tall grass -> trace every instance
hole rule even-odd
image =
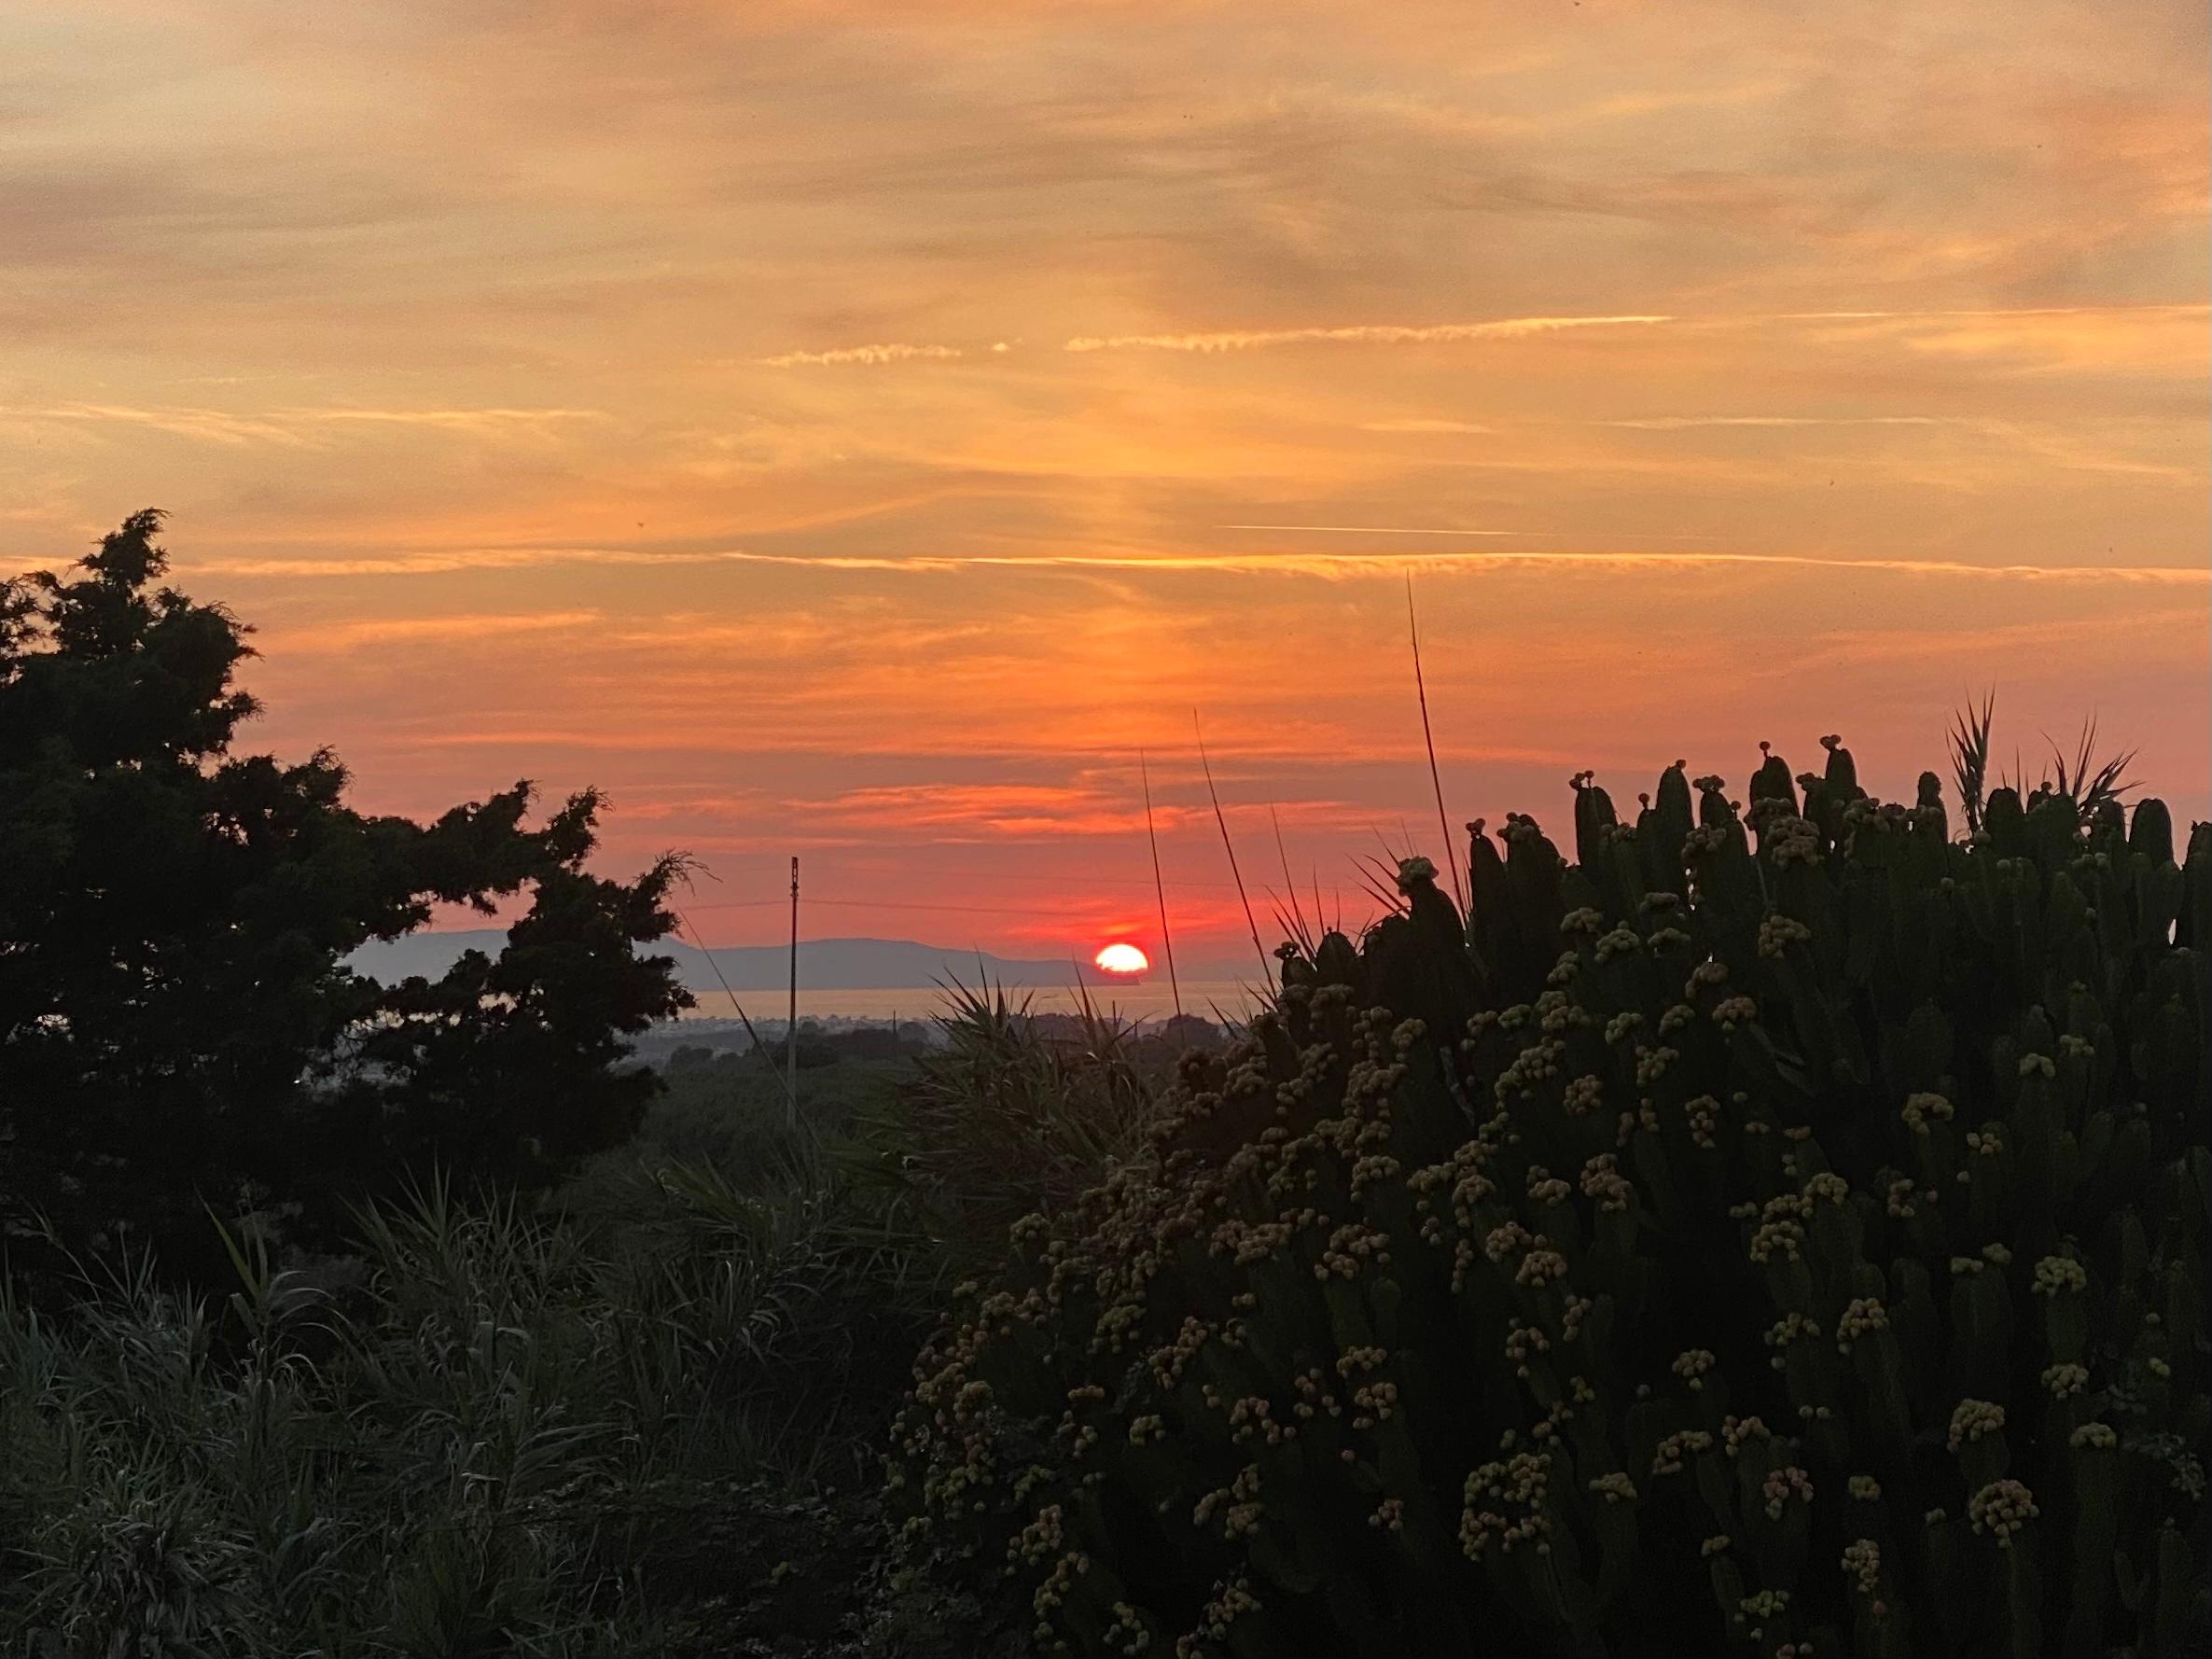
[[[1075,1024],[1079,1036],[1040,1037],[1026,1000],[1009,1000],[1003,988],[954,986],[939,1022],[943,1041],[923,1056],[895,1100],[861,1117],[845,1156],[855,1172],[884,1192],[897,1221],[926,1237],[948,1276],[967,1276],[1002,1255],[1010,1225],[1032,1211],[1061,1212],[1139,1148],[1154,1121],[1168,1066],[1157,1044],[1104,1017],[1084,998]]]
[[[822,1169],[763,1196],[701,1166],[638,1173],[630,1189],[632,1224],[619,1233],[503,1203],[466,1209],[438,1183],[362,1219],[361,1258],[349,1274],[275,1272],[257,1241],[227,1232],[240,1287],[223,1298],[165,1290],[144,1260],[114,1272],[87,1264],[78,1301],[59,1321],[8,1296],[0,1313],[0,1624],[12,1652],[36,1655],[593,1654],[674,1651],[694,1591],[741,1589],[746,1578],[744,1489],[851,1481],[866,1465],[883,1399],[897,1390],[920,1314],[897,1242],[839,1205]]]
[[[1142,1139],[1167,1061],[1094,1013],[1078,1042],[1048,1040],[1004,993],[955,991],[939,1022],[944,1047],[912,1062],[842,1063],[828,1071],[797,1131],[785,1127],[778,1080],[745,1066],[681,1073],[639,1140],[546,1200],[465,1202],[435,1178],[355,1217],[356,1252],[335,1261],[287,1262],[258,1227],[208,1220],[231,1266],[228,1283],[180,1290],[147,1258],[77,1262],[71,1296],[33,1305],[0,1273],[0,1654],[7,1659],[431,1659],[442,1655],[707,1655],[792,1632],[883,1622],[882,1652],[975,1653],[980,1638],[956,1601],[893,1592],[872,1493],[883,1433],[952,1280],[991,1261],[1017,1216],[1071,1202]]]

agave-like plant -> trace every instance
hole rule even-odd
[[[2133,748],[2097,758],[2097,720],[2086,717],[2071,757],[2046,734],[2052,763],[2033,785],[2027,782],[2024,766],[2016,760],[2012,774],[1992,779],[1994,692],[1986,692],[1978,707],[1970,703],[1955,713],[1948,744],[1955,785],[1960,794],[1965,834],[1970,839],[1983,830],[1986,798],[1992,786],[2015,790],[2030,807],[2047,797],[2063,797],[2075,803],[2082,826],[2091,826],[2124,802],[2136,787],[2125,774],[2139,752]]]
[[[1955,713],[1948,742],[1955,783],[1960,796],[1965,830],[1969,837],[1981,831],[1992,756],[1991,738],[1994,720],[1994,690],[1985,694],[1978,710],[1970,704]]]
[[[2063,796],[2076,802],[2083,825],[2094,823],[2102,813],[2120,805],[2135,786],[2124,776],[2139,751],[2131,748],[2096,760],[2097,723],[2093,716],[2085,719],[2071,763],[2056,743],[2046,737],[2052,758],[2052,774],[2038,783],[2029,802],[2050,795]]]

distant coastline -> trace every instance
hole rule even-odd
[[[936,986],[854,987],[811,990],[801,982],[800,1021],[856,1021],[870,1024],[929,1019],[945,1008],[948,993]],[[1159,1022],[1176,1013],[1176,995],[1163,975],[1148,976],[1142,983],[1101,983],[1101,976],[1086,974],[1084,988],[1095,1011],[1117,1015],[1126,1022]],[[1185,1012],[1211,1020],[1243,1020],[1258,1006],[1251,981],[1223,979],[1180,982],[1180,1001]],[[1007,1000],[1038,1013],[1074,1013],[1080,1004],[1070,976],[1056,985],[1007,985]],[[737,999],[757,1027],[783,1029],[784,1007],[779,994],[738,991]],[[730,997],[716,985],[711,992],[699,992],[697,1006],[681,1017],[684,1023],[735,1019]]]
[[[1078,983],[1098,1007],[1116,1006],[1130,1017],[1164,1017],[1174,1011],[1176,987],[1159,968],[1135,979],[1117,978],[1071,958],[1016,958],[907,940],[837,938],[799,941],[799,982],[801,1019],[810,1015],[886,1019],[897,1013],[923,1017],[939,1009],[952,987],[1003,987],[1012,999],[1030,998],[1036,1011],[1073,1011]],[[710,954],[676,941],[662,941],[651,949],[675,958],[679,978],[699,1000],[692,1018],[730,1017],[730,994],[733,992],[758,1025],[765,1013],[781,1020],[790,969],[787,945],[716,946]],[[415,933],[364,946],[346,959],[353,970],[388,983],[412,976],[439,977],[468,950],[496,955],[507,940],[502,928]],[[1247,1011],[1258,967],[1201,961],[1189,964],[1178,980],[1184,1009],[1203,1015],[1217,1003],[1224,1013]]]

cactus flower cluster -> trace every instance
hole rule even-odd
[[[1064,1215],[1017,1225],[1006,1268],[924,1354],[886,1464],[917,1550],[1023,1597],[1040,1652],[1060,1654],[2182,1654],[2212,1631],[2203,1465],[2211,1420],[2204,1254],[2212,1193],[2212,825],[2192,830],[2183,868],[2162,804],[2083,815],[2063,795],[1993,792],[1974,837],[1954,837],[1932,774],[1908,806],[1869,797],[1840,738],[1827,738],[1825,769],[1797,776],[1770,750],[1741,794],[1676,765],[1625,820],[1590,774],[1576,775],[1572,863],[1528,816],[1471,836],[1465,918],[1423,859],[1402,868],[1403,907],[1365,934],[1281,952],[1281,991],[1232,1053],[1191,1057],[1148,1150]]]

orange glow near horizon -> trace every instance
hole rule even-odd
[[[1150,968],[1149,958],[1142,949],[1130,942],[1113,942],[1099,950],[1093,959],[1096,967],[1107,973],[1124,975],[1142,973]]]
[[[708,868],[685,912],[712,945],[779,940],[791,855],[806,860],[806,928],[1064,962],[1167,913],[1184,981],[1264,972],[1222,844],[1217,795],[1260,932],[1279,909],[1356,928],[1371,915],[1359,860],[1441,846],[1406,641],[1409,568],[1448,821],[1527,812],[1564,835],[1579,769],[1631,802],[1672,760],[1746,780],[1766,739],[1797,769],[1841,732],[1870,789],[1908,801],[1963,702],[1995,690],[1996,750],[2035,760],[2091,718],[2180,823],[2212,816],[2212,341],[2207,15],[2198,0],[1797,7],[1428,0],[1367,9],[1291,0],[590,6],[285,8],[252,0],[0,7],[10,162],[0,181],[0,575],[64,565],[135,508],[166,508],[175,585],[254,624],[255,748],[342,756],[364,810],[427,816],[530,776],[550,795],[602,785],[607,872],[681,848]]]

